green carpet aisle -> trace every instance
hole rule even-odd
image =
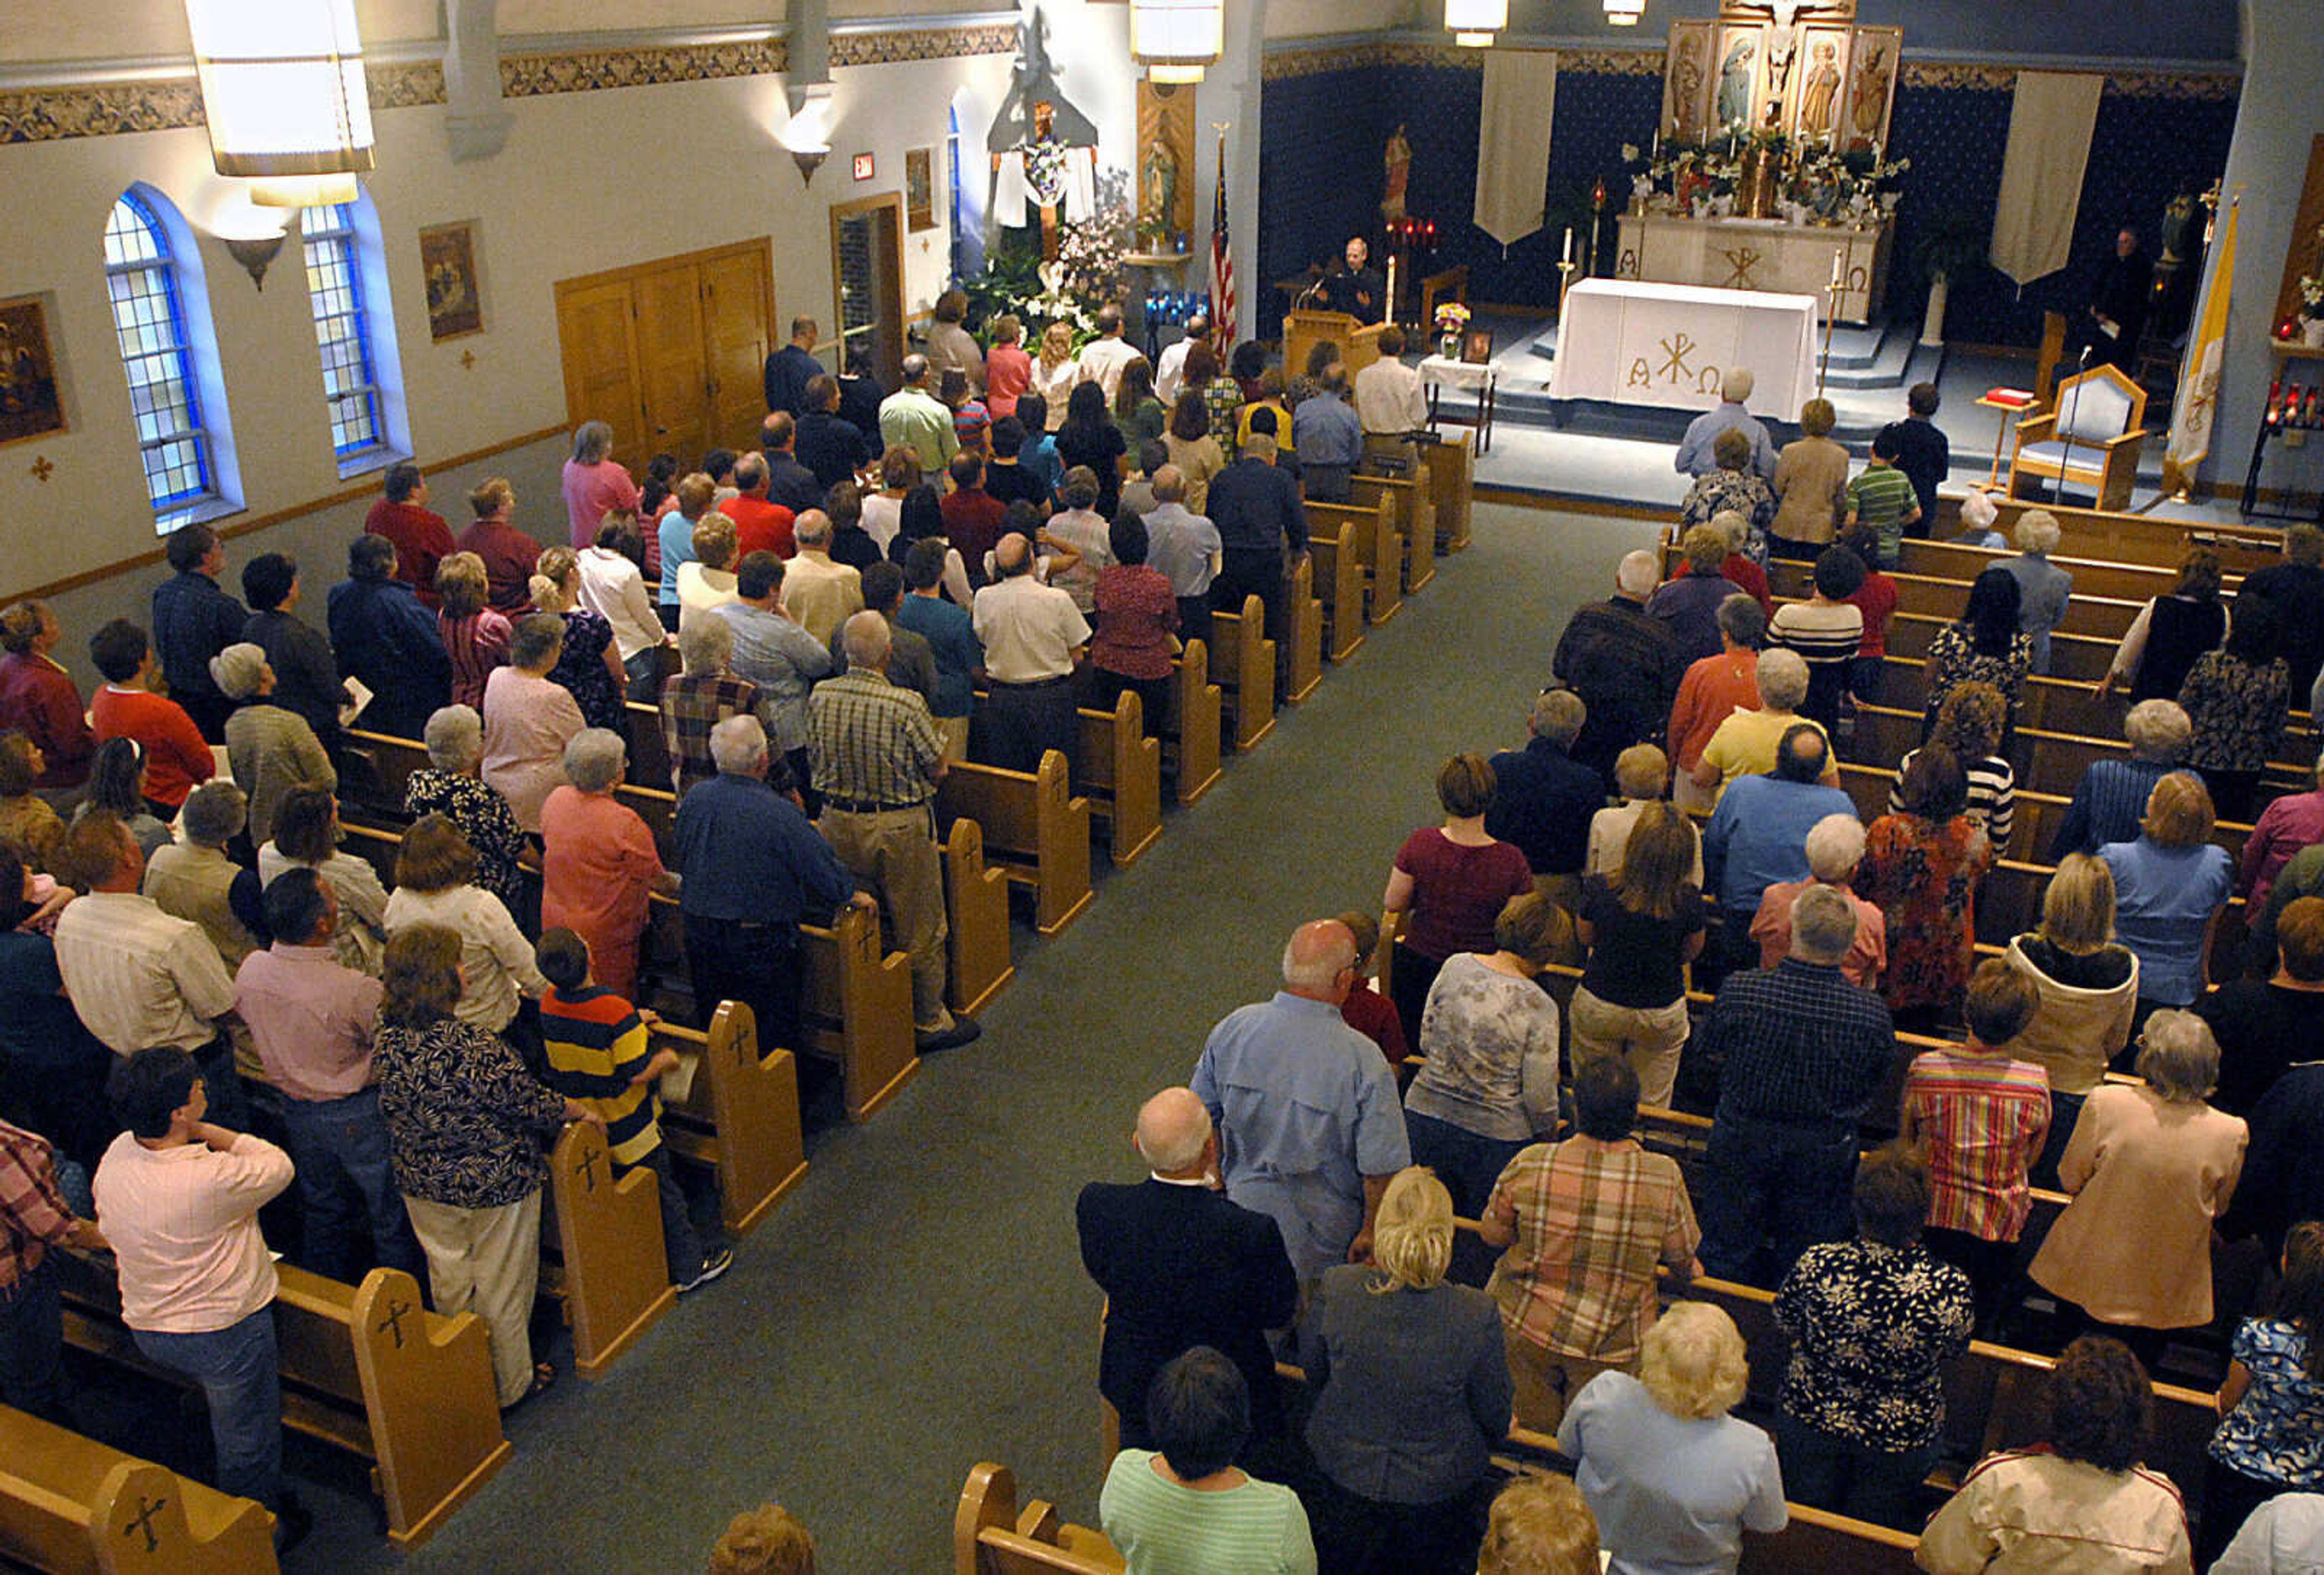
[[[681,1303],[598,1386],[568,1375],[512,1423],[515,1459],[405,1567],[420,1570],[696,1570],[731,1513],[768,1498],[805,1518],[836,1575],[948,1570],[949,1511],[969,1466],[982,1457],[1009,1462],[1027,1493],[1056,1500],[1067,1518],[1094,1523],[1101,1476],[1095,1380],[1099,1297],[1077,1262],[1071,1202],[1084,1180],[1138,1174],[1126,1138],[1138,1103],[1155,1088],[1187,1078],[1209,1027],[1228,1009],[1273,990],[1280,944],[1299,920],[1377,902],[1396,844],[1412,827],[1435,820],[1432,774],[1448,752],[1515,745],[1565,618],[1580,601],[1606,594],[1619,553],[1652,543],[1655,527],[1642,522],[1479,505],[1472,546],[1366,646],[1193,809],[1168,815],[1159,845],[1132,870],[1102,875],[1092,910],[1056,942],[1018,929],[1019,971],[973,1048],[932,1059],[903,1097],[864,1128],[823,1130],[805,1184],[743,1245],[727,1278]],[[397,1567],[355,1495],[318,1504],[318,1532],[292,1568],[338,1570]]]

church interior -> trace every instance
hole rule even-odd
[[[261,551],[298,558],[317,617],[392,464],[416,462],[439,502],[505,476],[522,530],[561,542],[560,474],[583,421],[607,420],[625,466],[758,442],[764,361],[808,318],[827,372],[854,356],[887,388],[957,290],[975,330],[1003,309],[1087,326],[1110,300],[1157,360],[1198,310],[1295,374],[1304,332],[1376,347],[1380,316],[1403,326],[1460,482],[1379,489],[1381,537],[1334,621],[1303,694],[1297,656],[1210,657],[1228,705],[1223,767],[1194,803],[1182,741],[1164,751],[1157,839],[1130,854],[1099,834],[1087,907],[1057,918],[991,858],[1001,951],[972,1048],[915,1059],[871,1099],[854,1086],[849,997],[789,1076],[800,1161],[736,1241],[735,1269],[520,1412],[426,1514],[327,1388],[371,1383],[336,1346],[289,1436],[286,1467],[317,1524],[283,1569],[549,1571],[583,1558],[623,1570],[697,1568],[733,1514],[778,1501],[811,1528],[826,1571],[1019,1569],[960,1552],[954,1506],[973,1467],[995,1460],[1066,1522],[1096,1526],[1108,1456],[1096,1378],[1103,1301],[1074,1253],[1073,1197],[1084,1182],[1141,1176],[1127,1135],[1148,1094],[1186,1079],[1214,1023],[1274,990],[1282,943],[1301,922],[1377,904],[1397,841],[1437,814],[1427,783],[1450,753],[1517,747],[1569,615],[1609,593],[1618,559],[1669,543],[1689,482],[1671,456],[1739,359],[1778,445],[1820,398],[1858,464],[1917,384],[1934,385],[1950,451],[1936,536],[1975,493],[2132,539],[2199,533],[2261,561],[2288,523],[2324,518],[2324,310],[2301,287],[2324,272],[2324,32],[2296,0],[0,0],[0,605],[38,598],[66,631],[55,656],[85,695],[99,685],[87,636],[113,618],[144,621],[170,531],[198,521],[223,536],[230,575]],[[228,155],[229,129],[267,138],[336,89],[306,77],[235,124],[223,108],[234,64],[264,78],[265,19],[343,13],[359,33],[360,149],[337,165]],[[203,1409],[78,1313],[66,1322],[80,1430],[106,1450],[199,1475]],[[2116,423],[2067,437],[2062,483],[2034,476],[2017,422],[2071,406],[2077,377]],[[0,1460],[0,1562],[83,1569],[21,1532],[15,1467]],[[1351,237],[1365,241],[1386,305],[1330,319]],[[2140,253],[2136,318],[2095,327],[2127,231]],[[1402,570],[1379,559],[1392,511],[1435,517]],[[415,1448],[440,1467],[473,1443],[431,1410]],[[575,1336],[544,1297],[535,1342],[567,1363]],[[1756,1568],[1843,1568],[1824,1543]],[[204,53],[206,24],[249,59]],[[1898,1568],[1892,1543],[1852,1568]]]

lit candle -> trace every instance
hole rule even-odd
[[[1872,161],[1876,171],[1882,161],[1882,143],[1876,140],[1872,149]]]
[[[1835,250],[1832,254],[1832,262],[1831,281],[1831,287],[1835,292],[1841,289],[1843,281],[1843,257],[1841,252]]]
[[[1650,162],[1658,160],[1661,138],[1659,127],[1654,135],[1652,146],[1650,152]]]
[[[1563,262],[1571,263],[1572,259],[1572,247],[1573,233],[1571,226],[1564,231]]]
[[[1385,315],[1388,320],[1394,320],[1397,299],[1397,259],[1392,255],[1388,261],[1386,281],[1388,309]]]

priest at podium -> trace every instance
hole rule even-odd
[[[1323,301],[1329,309],[1355,318],[1360,325],[1381,323],[1386,312],[1386,288],[1380,273],[1368,266],[1369,250],[1367,242],[1360,236],[1351,238],[1345,246],[1342,267],[1328,274],[1323,281]]]

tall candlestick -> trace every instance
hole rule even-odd
[[[1650,162],[1658,160],[1662,134],[1659,127],[1654,135],[1650,157]]]
[[[1843,281],[1843,253],[1836,249],[1832,254],[1832,262],[1831,281],[1831,288],[1836,291],[1841,288]]]
[[[1394,321],[1397,316],[1397,260],[1392,255],[1388,262],[1386,283],[1387,309],[1385,315],[1386,320]]]

